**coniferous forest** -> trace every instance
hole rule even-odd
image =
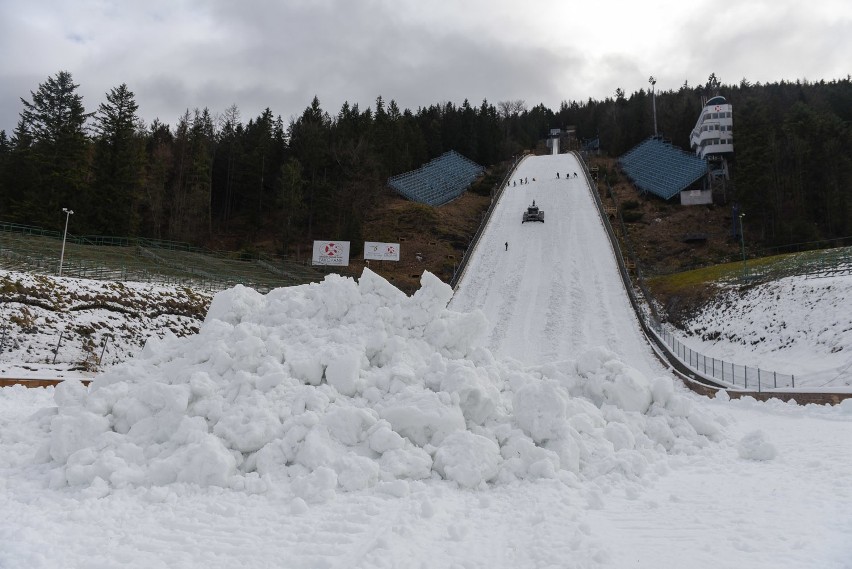
[[[111,89],[96,106],[82,99],[70,73],[61,70],[21,99],[22,111],[13,133],[0,132],[0,221],[58,229],[66,222],[62,207],[74,209],[73,233],[126,237],[137,236],[207,245],[226,234],[234,245],[250,244],[262,233],[274,236],[278,253],[286,253],[296,244],[329,237],[359,241],[364,218],[384,194],[386,177],[412,169],[451,149],[485,166],[494,166],[539,143],[551,128],[574,126],[579,140],[599,138],[602,152],[616,158],[653,133],[651,93],[642,89],[627,96],[621,88],[605,100],[564,101],[556,111],[539,104],[530,108],[522,101],[441,103],[411,111],[379,96],[369,108],[345,102],[336,113],[323,109],[317,98],[287,124],[269,108],[256,117],[244,118],[236,105],[223,110],[189,109],[173,123],[141,121],[133,91],[125,83]],[[712,75],[705,84],[656,93],[658,132],[685,150],[704,97],[720,94],[734,105],[734,189],[728,199],[740,203],[765,246],[852,236],[852,80],[752,84],[745,79],[727,86]]]

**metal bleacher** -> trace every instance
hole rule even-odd
[[[653,193],[667,201],[706,175],[708,167],[705,160],[693,154],[680,149],[658,137],[650,137],[620,157],[618,161],[621,168],[641,192]]]
[[[440,206],[460,196],[475,179],[484,171],[483,167],[470,160],[454,151],[450,151],[425,164],[418,169],[400,174],[389,178],[387,183],[390,188],[409,200],[433,206]]]

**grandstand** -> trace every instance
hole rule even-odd
[[[707,174],[707,164],[704,159],[675,147],[670,143],[659,137],[650,137],[629,151],[618,159],[619,166],[641,192],[654,194],[667,201],[700,180]]]
[[[412,201],[433,206],[440,206],[460,196],[484,170],[484,168],[454,151],[450,151],[425,164],[418,169],[393,176],[388,179],[387,185],[402,196]]]
[[[324,275],[308,266],[296,262],[257,255],[250,259],[243,258],[240,254],[209,251],[184,243],[130,238],[115,238],[94,236],[84,237],[68,235],[63,266],[63,276],[103,280],[149,282],[185,286],[204,290],[215,291],[242,284],[263,292],[279,287],[321,281]],[[14,224],[0,223],[0,269],[57,274],[61,244],[60,233]]]

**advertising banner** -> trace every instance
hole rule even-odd
[[[312,265],[319,265],[344,266],[349,266],[349,260],[350,242],[346,241],[314,241],[313,248]]]
[[[400,257],[400,247],[398,243],[365,242],[364,247],[364,260],[376,260],[399,261]]]

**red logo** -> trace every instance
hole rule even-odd
[[[331,242],[333,243],[327,243],[324,248],[325,255],[333,257],[339,255],[339,248],[338,244]]]

